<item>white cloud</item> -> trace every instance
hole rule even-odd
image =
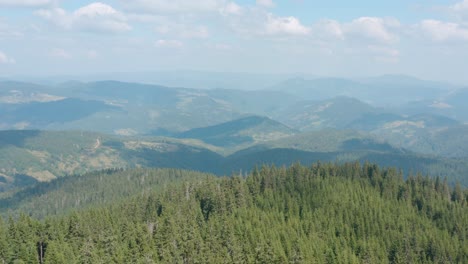
[[[71,54],[66,51],[66,50],[59,48],[54,48],[56,49],[52,49],[49,53],[50,56],[53,57],[63,59],[68,59],[72,58]]]
[[[161,48],[179,48],[183,47],[183,43],[182,42],[178,40],[173,40],[161,39],[156,41],[155,46]]]
[[[180,38],[195,39],[199,39],[208,38],[210,34],[208,28],[205,26],[195,26],[183,24],[173,23],[169,22],[171,21],[167,21],[161,25],[156,27],[155,30],[158,34],[168,35],[175,36]]]
[[[41,9],[36,11],[35,14],[62,28],[69,29],[71,29],[73,21],[73,19],[72,15],[68,14],[64,9],[58,8],[53,8],[51,9]]]
[[[71,30],[76,30],[96,32],[105,32],[118,33],[131,30],[130,26],[127,22],[126,16],[109,5],[98,2],[96,2],[83,7],[82,7],[71,13],[69,13],[60,8],[47,9],[43,9],[36,11],[36,14],[43,18],[64,29]]]
[[[32,7],[30,8],[49,6],[56,2],[54,1],[56,0],[0,0],[0,7]]]
[[[353,36],[384,43],[391,43],[396,41],[399,39],[397,35],[391,32],[391,28],[392,29],[400,27],[399,21],[395,19],[387,19],[376,17],[360,17],[348,23],[343,24],[342,28],[346,35]]]
[[[196,0],[198,1],[190,0],[170,0],[172,1],[164,0],[121,0],[126,9],[137,11],[145,13],[156,13],[160,14],[177,13],[185,13],[204,12],[217,11],[225,5],[225,0]]]
[[[313,27],[313,32],[319,37],[327,39],[329,38],[344,39],[345,35],[345,33],[343,27],[338,21],[334,20],[330,20],[326,19],[327,20],[322,20],[316,23]]]
[[[450,41],[468,41],[468,28],[463,27],[457,23],[445,22],[437,20],[424,20],[417,26],[422,32],[426,36],[430,38],[435,41],[441,42]]]
[[[456,12],[468,12],[468,0],[464,0],[464,1],[459,2],[451,6],[450,5],[450,9]]]
[[[233,2],[229,2],[223,7],[218,10],[224,15],[239,15],[243,14],[243,8],[235,3]]]
[[[456,18],[460,21],[467,21],[468,19],[468,0],[464,0],[464,1],[459,2],[452,5],[448,7],[448,10],[451,15]]]
[[[19,37],[23,36],[23,33],[15,29],[9,25],[5,23],[0,19],[0,38],[3,37]]]
[[[15,60],[9,57],[4,53],[0,51],[0,64],[14,64],[15,62]]]
[[[257,5],[269,8],[271,8],[275,6],[275,2],[274,4],[273,0],[256,0],[256,3]]]
[[[265,28],[267,34],[277,35],[276,34],[299,35],[305,35],[309,34],[310,30],[309,28],[301,24],[301,22],[295,17],[289,16],[291,17],[276,17],[272,14],[268,14],[266,23]]]

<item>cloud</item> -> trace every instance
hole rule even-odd
[[[397,35],[391,32],[391,28],[392,29],[400,27],[400,24],[398,20],[394,19],[387,18],[387,19],[376,17],[360,17],[348,23],[343,24],[342,28],[346,35],[351,36],[357,37],[384,43],[391,43],[396,41],[399,39]]]
[[[23,35],[23,33],[13,28],[9,25],[5,23],[0,19],[0,38],[3,37],[22,37]]]
[[[274,4],[273,0],[256,0],[256,3],[257,5],[269,8],[275,7],[275,2]]]
[[[360,17],[348,22],[341,23],[341,22],[335,20],[325,19],[319,21],[312,26],[312,30],[315,36],[324,39],[328,39],[333,38],[341,40],[357,40],[387,44],[391,44],[399,40],[398,31],[402,26],[398,20],[391,18],[367,17]]]
[[[455,41],[468,41],[468,29],[456,23],[439,21],[440,20],[424,20],[416,27],[421,30],[424,35],[428,37],[434,41],[440,42]]]
[[[464,0],[464,1],[459,2],[448,7],[450,14],[457,18],[460,21],[465,21],[465,23],[468,19],[468,0]]]
[[[172,35],[177,37],[189,39],[201,39],[208,38],[210,34],[208,28],[205,26],[195,26],[183,24],[173,23],[169,22],[171,21],[167,21],[161,25],[156,27],[155,30],[158,34],[168,35]]]
[[[72,58],[71,54],[66,51],[66,50],[59,48],[54,48],[56,49],[52,49],[49,53],[50,56],[53,57],[63,59],[68,59]]]
[[[42,9],[34,12],[39,16],[45,19],[59,27],[68,30],[75,30],[93,32],[102,32],[119,33],[131,30],[131,26],[127,22],[126,16],[109,5],[98,2],[96,2],[80,8],[71,13],[69,13],[63,9],[59,8],[47,9]]]
[[[15,60],[9,57],[4,53],[1,50],[0,52],[0,64],[12,64],[16,63]]]
[[[35,8],[40,7],[49,6],[55,3],[57,1],[53,0],[0,0],[0,7],[20,7]]]
[[[182,42],[178,40],[173,40],[161,39],[156,41],[155,46],[161,48],[181,48],[183,47],[183,43]]]
[[[277,17],[272,14],[268,14],[267,19],[265,26],[266,33],[273,35],[279,34],[294,35],[305,35],[309,34],[310,30],[309,28],[301,24],[301,22],[295,17],[289,16],[291,17]]]
[[[210,12],[217,11],[227,3],[223,0],[196,0],[198,1],[190,0],[173,0],[169,1],[165,0],[121,0],[121,1],[126,9],[146,13],[156,13],[160,14],[179,13],[187,13]]]
[[[224,15],[239,15],[243,14],[243,8],[235,3],[233,2],[229,2],[231,3],[228,3],[223,7],[219,9],[220,13]]]
[[[468,0],[464,0],[464,1],[459,2],[451,6],[450,5],[450,9],[456,12],[468,12]]]
[[[316,36],[325,39],[333,38],[336,39],[341,39],[341,40],[345,38],[345,33],[343,27],[338,21],[334,20],[325,19],[317,22],[312,28],[313,31]]]

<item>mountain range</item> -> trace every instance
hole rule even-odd
[[[372,161],[384,166],[395,166],[404,169],[406,174],[417,171],[450,178],[452,183],[458,180],[465,184],[468,180],[462,175],[466,172],[468,152],[463,98],[468,98],[465,88],[436,82],[431,82],[403,76],[381,76],[383,77],[354,80],[332,78],[294,79],[281,82],[269,88],[254,90],[176,88],[157,85],[119,82],[115,81],[82,82],[72,81],[51,85],[45,85],[8,81],[0,81],[0,129],[0,180],[0,188],[7,190],[68,175],[111,168],[148,167],[171,167],[204,171],[221,175],[245,172],[260,164],[288,165],[297,161],[307,164],[318,160],[343,162],[355,160]],[[382,94],[379,100],[368,100],[374,90]],[[379,90],[394,91],[386,95]],[[405,90],[409,91],[407,97],[401,93]]]

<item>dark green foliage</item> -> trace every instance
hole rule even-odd
[[[227,178],[203,177],[192,180],[183,180],[178,184],[156,192],[145,192],[124,202],[97,208],[73,212],[68,215],[39,221],[21,214],[15,221],[11,217],[7,223],[0,221],[0,260],[10,263],[21,261],[28,263],[39,263],[41,255],[39,249],[44,249],[44,263],[126,263],[468,263],[468,191],[459,185],[452,189],[443,181],[413,174],[404,182],[402,172],[394,169],[383,169],[373,164],[348,163],[341,165],[317,163],[308,168],[297,164],[288,168],[267,167],[257,168],[246,178],[235,177]],[[138,182],[141,171],[110,172],[108,177],[125,173]]]
[[[134,169],[129,171],[118,169],[111,169],[104,171],[90,173],[82,176],[78,175],[61,178],[45,183],[41,183],[17,192],[11,196],[6,198],[0,198],[0,214],[9,214],[18,215],[20,211],[27,212],[33,216],[40,218],[52,215],[67,213],[70,209],[79,209],[97,205],[114,204],[130,197],[160,190],[166,188],[174,182],[182,182],[188,180],[204,179],[204,178],[213,176],[197,172],[185,171],[174,169]],[[157,212],[158,208],[152,207],[152,212]]]

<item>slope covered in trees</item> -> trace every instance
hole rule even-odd
[[[347,163],[343,165],[317,164],[307,167],[296,164],[289,168],[265,167],[255,170],[247,177],[216,178],[210,177],[189,181],[155,192],[147,192],[123,202],[39,221],[25,215],[0,221],[0,261],[11,264],[17,260],[33,263],[258,263],[468,263],[468,192],[458,185],[452,188],[438,178],[434,180],[419,175],[411,176],[405,181],[399,171],[394,169],[382,169],[372,164]],[[117,172],[127,173],[131,179],[135,171]]]

